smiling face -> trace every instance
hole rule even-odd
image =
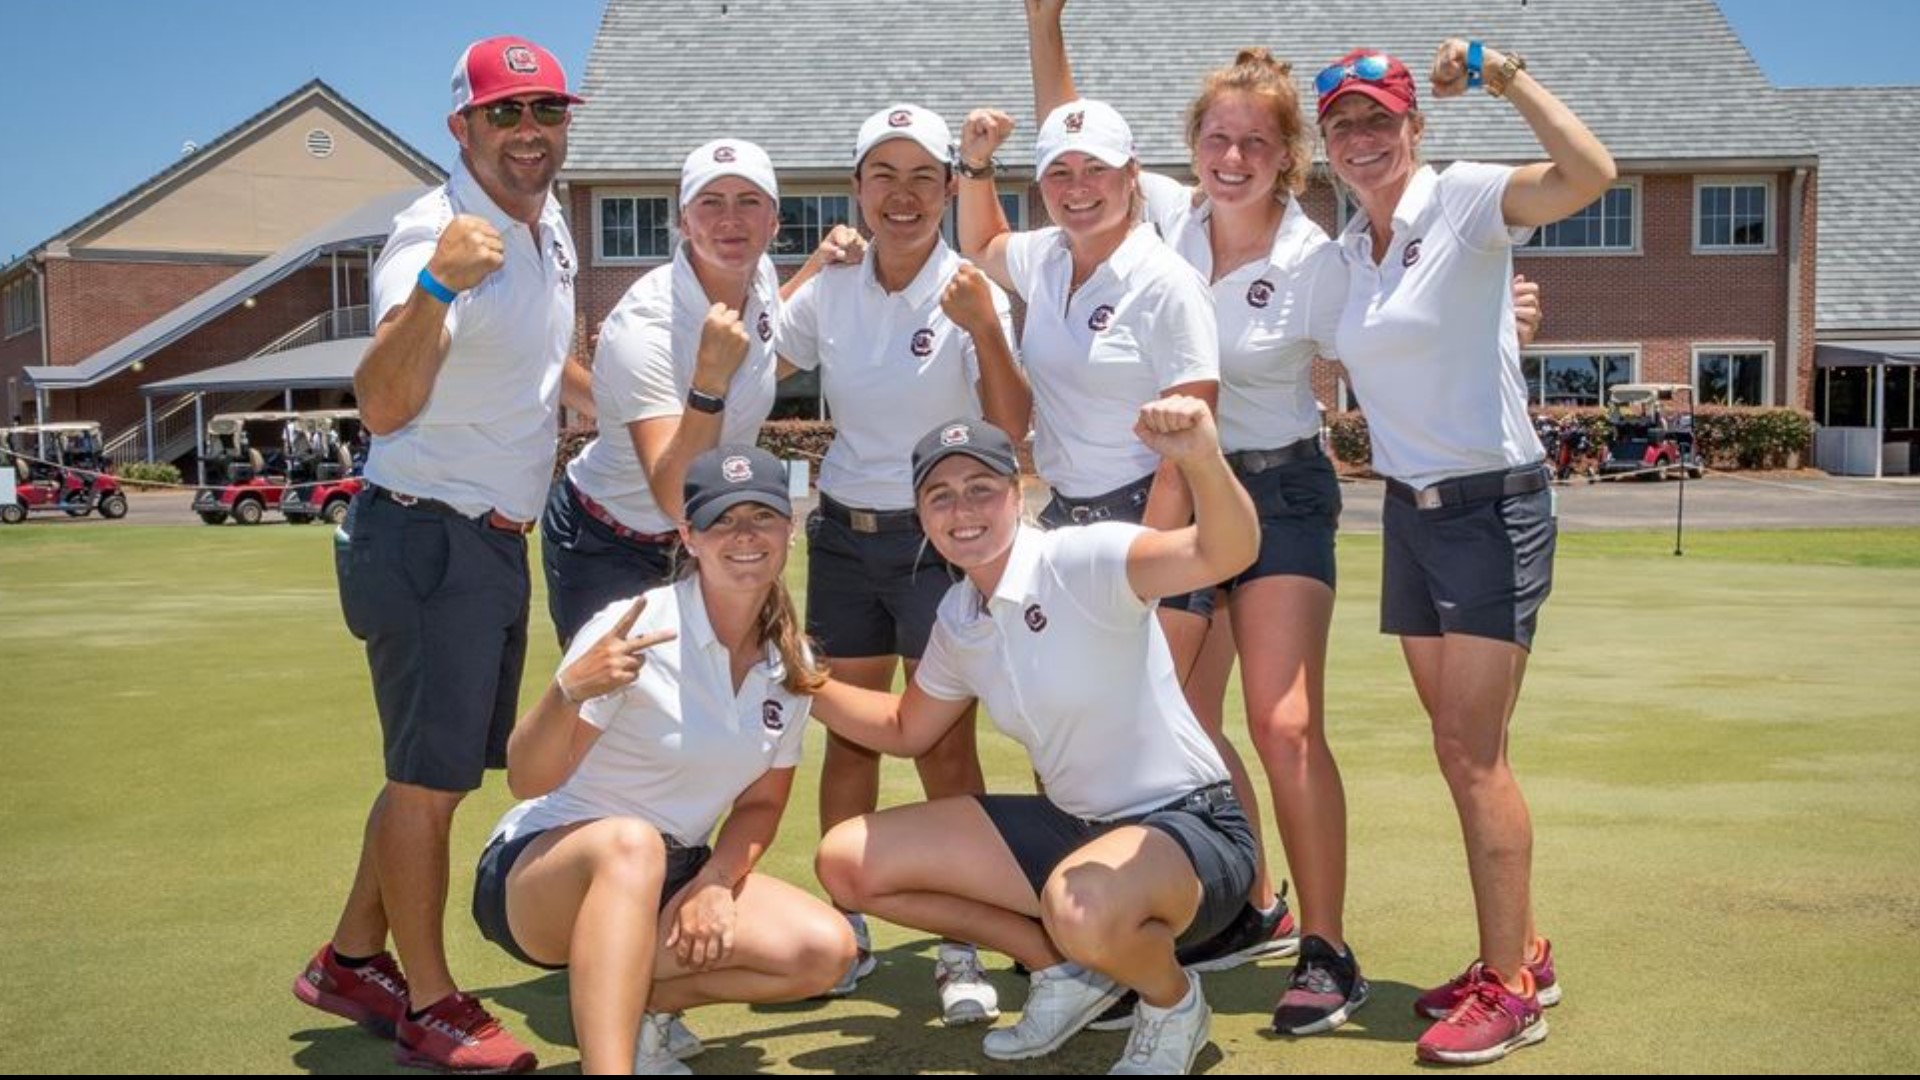
[[[1017,481],[964,454],[954,454],[936,464],[916,492],[916,505],[923,529],[937,551],[953,565],[967,572],[1004,557],[1011,548],[1020,523],[1021,498]]]
[[[683,542],[689,554],[698,561],[701,577],[710,586],[732,591],[759,591],[779,581],[784,570],[792,536],[791,518],[762,503],[746,502],[729,508],[705,530],[682,529]]]
[[[1364,196],[1405,184],[1417,166],[1423,120],[1419,112],[1394,113],[1364,94],[1350,93],[1336,99],[1319,122],[1329,161],[1338,179]]]
[[[948,169],[917,143],[907,138],[893,138],[874,147],[859,164],[852,182],[862,219],[871,231],[875,242],[890,248],[909,249],[929,245],[938,233],[953,185]]]
[[[1070,150],[1052,161],[1040,177],[1039,188],[1051,219],[1065,231],[1070,241],[1088,240],[1115,230],[1124,230],[1131,225],[1138,170],[1137,162],[1130,161],[1123,167],[1112,166],[1089,154]]]
[[[1271,106],[1255,94],[1244,92],[1226,92],[1216,97],[1199,119],[1192,146],[1194,169],[1200,185],[1210,201],[1221,206],[1235,206],[1270,199],[1283,190],[1282,177],[1292,169],[1293,161],[1286,136]]]
[[[778,208],[775,200],[753,183],[740,177],[724,176],[706,185],[682,211],[680,228],[697,261],[729,275],[743,275],[753,271],[778,229]]]
[[[503,130],[495,127],[484,114],[484,106],[449,116],[449,127],[475,180],[504,209],[513,212],[526,204],[542,206],[565,159],[571,115],[562,124],[545,128],[535,120],[531,102],[554,96],[549,93],[531,93],[513,98],[524,105],[517,126]]]

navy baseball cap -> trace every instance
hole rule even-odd
[[[929,432],[917,443],[912,456],[912,483],[917,492],[935,466],[948,457],[958,454],[972,457],[1000,475],[1013,476],[1019,472],[1018,459],[1012,442],[999,428],[982,420],[958,418],[941,424]]]
[[[787,517],[792,517],[792,507],[787,492],[787,470],[780,460],[765,450],[752,446],[734,444],[719,446],[696,457],[689,466],[683,487],[685,513],[692,530],[703,531],[710,528],[719,517],[734,506],[748,502],[764,505]]]

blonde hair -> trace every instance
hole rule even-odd
[[[1223,94],[1246,93],[1260,100],[1270,108],[1281,132],[1283,146],[1289,156],[1289,163],[1276,179],[1274,193],[1276,199],[1305,192],[1312,163],[1311,137],[1301,118],[1299,97],[1291,76],[1291,65],[1276,59],[1266,48],[1254,47],[1240,50],[1232,64],[1209,73],[1187,112],[1186,137],[1190,153],[1197,148],[1200,127],[1207,112]]]

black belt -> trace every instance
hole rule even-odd
[[[921,527],[916,510],[911,509],[883,511],[860,509],[847,506],[822,493],[818,502],[824,517],[846,526],[857,533],[873,534],[921,531]]]
[[[470,515],[449,504],[435,499],[413,496],[391,490],[371,483],[366,489],[373,498],[383,500],[405,508],[426,510],[511,534],[524,536],[532,530],[533,523],[516,521],[492,509],[480,515]]]
[[[1437,509],[1504,497],[1534,493],[1545,490],[1550,486],[1550,476],[1543,464],[1533,464],[1512,469],[1495,471],[1444,480],[1417,490],[1400,481],[1389,479],[1386,486],[1389,496],[1422,509]]]
[[[1062,506],[1070,523],[1078,525],[1116,519],[1127,522],[1138,522],[1143,515],[1154,478],[1152,474],[1114,490],[1084,499],[1068,496],[1055,490],[1053,500]]]
[[[1324,457],[1324,453],[1317,436],[1309,436],[1274,449],[1237,451],[1226,455],[1227,460],[1236,473],[1248,476],[1255,475],[1293,463]]]

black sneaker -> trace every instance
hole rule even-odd
[[[1258,960],[1291,956],[1299,949],[1298,931],[1286,901],[1283,889],[1272,910],[1263,914],[1250,903],[1245,905],[1233,923],[1214,937],[1179,950],[1177,957],[1182,967],[1201,973],[1224,971]]]
[[[1369,985],[1361,976],[1350,946],[1344,954],[1335,952],[1329,943],[1317,936],[1309,935],[1301,942],[1298,960],[1286,990],[1277,1003],[1273,1015],[1273,1029],[1280,1034],[1303,1036],[1330,1031],[1344,1023],[1368,1000]]]

